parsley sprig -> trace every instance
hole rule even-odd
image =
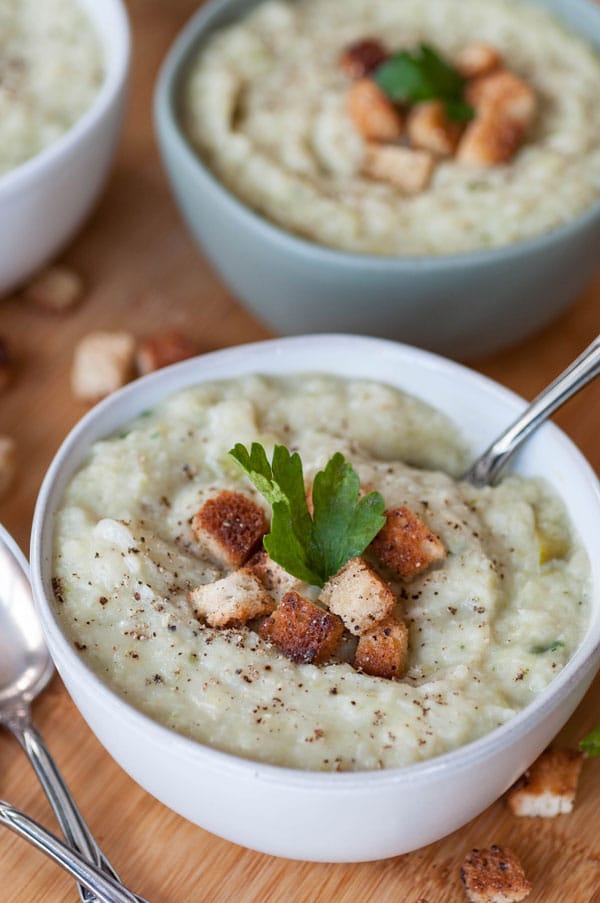
[[[312,585],[321,586],[349,560],[363,552],[385,523],[383,498],[378,492],[371,492],[359,498],[360,482],[357,474],[341,453],[336,453],[315,477],[312,489],[313,516],[308,509],[301,458],[297,452],[291,454],[285,446],[275,445],[271,464],[261,443],[252,443],[250,451],[239,443],[228,453],[239,463],[250,480],[272,506],[271,531],[264,537],[264,545],[271,558],[292,575]]]
[[[581,751],[592,757],[600,756],[600,725],[593,730],[584,738],[580,741],[579,746]]]
[[[378,85],[390,99],[396,103],[414,104],[419,102],[436,99],[444,101],[449,119],[456,122],[467,122],[474,114],[472,107],[463,100],[465,81],[458,71],[441,57],[433,48],[426,44],[422,44],[415,52],[405,51],[397,52],[377,68],[373,76]]]

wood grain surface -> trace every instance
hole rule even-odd
[[[74,343],[89,330],[127,328],[140,336],[164,325],[182,326],[204,351],[267,337],[269,333],[241,308],[193,246],[177,214],[160,167],[152,131],[151,98],[157,68],[175,34],[196,5],[192,0],[129,0],[135,46],[130,104],[122,144],[109,186],[93,218],[61,258],[83,274],[88,288],[85,303],[66,317],[45,314],[12,297],[0,302],[0,334],[8,340],[19,362],[15,385],[0,396],[0,433],[13,435],[19,443],[20,475],[14,490],[0,503],[0,519],[27,551],[32,513],[39,484],[55,450],[85,409],[70,395],[69,374]],[[585,763],[575,813],[550,820],[513,818],[500,801],[460,831],[427,848],[396,859],[356,865],[330,865],[286,861],[251,852],[210,835],[180,818],[144,792],[110,759],[85,724],[57,678],[34,707],[35,718],[97,838],[129,886],[154,903],[269,903],[311,901],[345,903],[459,903],[465,898],[458,877],[459,863],[471,847],[507,843],[517,851],[534,886],[530,903],[589,903],[600,900],[600,760]],[[478,369],[527,397],[532,397],[592,339],[600,328],[600,277],[562,318],[535,338],[494,358],[473,362]],[[76,901],[77,895],[71,879],[19,838],[5,831],[0,834],[0,903]],[[0,734],[0,795],[56,830],[55,822],[25,758],[6,732]],[[600,383],[580,394],[555,418],[600,471]],[[599,679],[558,740],[571,745],[600,720]]]

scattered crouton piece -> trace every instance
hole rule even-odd
[[[363,78],[372,72],[388,58],[389,54],[385,46],[377,39],[367,38],[355,42],[344,48],[339,58],[339,65],[344,74],[353,79]]]
[[[322,609],[298,593],[292,591],[285,594],[275,612],[260,625],[259,633],[263,638],[272,642],[280,651],[294,662],[318,664],[324,662],[334,654],[342,638],[343,632],[343,623],[338,617]]]
[[[537,108],[537,99],[534,89],[526,82],[510,71],[502,69],[476,79],[469,83],[466,93],[466,101],[475,107],[478,113],[486,110],[493,111],[495,115],[507,118],[519,125],[524,129],[531,123]]]
[[[332,611],[340,617],[348,630],[358,636],[373,627],[375,623],[388,617],[394,608],[396,600],[390,587],[370,565],[358,556],[350,560],[331,578],[325,584],[318,599]]]
[[[473,849],[467,856],[462,866],[460,874],[469,903],[515,903],[524,899],[532,889],[532,885],[526,878],[519,859],[510,849],[493,845],[488,849]]]
[[[370,675],[390,679],[402,677],[406,670],[408,662],[408,630],[406,624],[401,620],[391,617],[380,622],[371,629],[360,636],[356,651],[354,665],[356,669]]]
[[[197,347],[186,336],[177,330],[172,329],[157,332],[140,341],[137,352],[137,369],[143,375],[192,357],[197,353]]]
[[[510,161],[523,141],[524,133],[523,126],[511,118],[503,115],[498,115],[491,109],[482,112],[469,124],[459,144],[456,156],[457,160],[468,165],[484,167],[495,166]]]
[[[127,332],[103,332],[99,331],[87,334],[76,346],[71,377],[72,388],[76,397],[89,401],[94,401],[110,394],[126,384],[132,376],[135,351],[135,339]]]
[[[399,577],[406,579],[413,577],[435,562],[443,560],[446,556],[446,551],[441,541],[414,512],[405,506],[399,506],[386,512],[386,523],[371,544],[372,551],[381,562]]]
[[[43,270],[24,287],[22,294],[25,300],[31,302],[48,311],[56,313],[62,313],[76,306],[83,297],[84,289],[83,281],[79,274],[70,268],[62,265],[53,265]]]
[[[13,484],[17,470],[16,442],[11,437],[5,436],[0,436],[0,499],[5,496]]]
[[[376,180],[389,182],[406,194],[412,195],[421,192],[429,185],[434,169],[434,157],[428,151],[411,149],[406,147],[391,145],[368,144],[365,149],[365,153],[362,169],[364,174]]]
[[[415,105],[408,116],[407,125],[407,132],[410,143],[413,147],[428,151],[438,156],[450,156],[455,152],[463,127],[460,123],[450,121],[446,112],[446,107],[443,101],[433,100]]]
[[[272,612],[275,604],[273,598],[269,595],[256,575],[248,568],[240,568],[223,578],[214,582],[201,585],[188,592],[188,600],[192,607],[195,616],[212,627],[220,628],[243,624],[250,620]]]
[[[403,121],[400,112],[386,96],[373,80],[367,78],[363,78],[356,81],[349,87],[347,95],[347,104],[350,115],[357,129],[366,140],[376,142],[387,142],[397,140],[403,133]]]
[[[290,574],[282,567],[271,559],[266,551],[262,550],[253,555],[248,561],[247,565],[261,581],[267,590],[275,599],[279,600],[288,592],[299,589],[302,584],[298,579]]]
[[[543,817],[549,818],[572,812],[578,782],[583,762],[583,753],[573,750],[559,750],[547,749],[524,774],[509,792],[507,796],[508,807],[516,816]]]
[[[485,75],[499,68],[502,64],[502,60],[501,56],[496,48],[489,44],[484,42],[478,42],[464,46],[455,59],[455,66],[463,78],[470,79]]]
[[[243,564],[250,556],[267,532],[268,526],[263,509],[246,495],[228,490],[222,490],[216,495],[208,499],[194,516],[191,525],[193,534],[201,549],[216,563],[226,567],[235,568]]]
[[[8,345],[4,339],[0,336],[0,392],[5,390],[11,382],[13,377],[13,366],[12,357]]]

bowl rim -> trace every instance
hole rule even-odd
[[[115,713],[158,745],[168,745],[170,753],[214,770],[247,774],[273,784],[293,785],[309,791],[346,792],[350,786],[365,788],[407,781],[419,784],[444,771],[472,769],[492,755],[518,742],[553,712],[557,704],[600,665],[600,586],[593,586],[588,629],[575,653],[557,677],[528,705],[505,723],[479,738],[450,751],[420,762],[381,770],[364,770],[345,773],[306,771],[247,758],[208,746],[164,726],[133,706],[115,690],[103,682],[70,645],[59,624],[49,592],[44,588],[50,584],[49,563],[43,560],[53,533],[54,515],[59,502],[56,486],[67,471],[70,476],[76,468],[71,461],[89,446],[88,432],[92,432],[96,421],[110,415],[113,409],[134,400],[138,394],[142,399],[136,403],[140,411],[148,407],[148,392],[154,392],[155,403],[174,392],[212,379],[212,367],[216,363],[230,367],[233,363],[235,372],[255,373],[261,370],[255,363],[235,371],[236,362],[268,352],[285,359],[286,352],[297,345],[310,351],[311,348],[331,349],[332,343],[354,354],[392,354],[406,366],[421,366],[449,377],[461,375],[474,383],[478,391],[518,414],[527,404],[522,398],[492,380],[458,363],[421,349],[382,339],[344,334],[319,334],[262,341],[214,351],[164,369],[135,381],[93,407],[74,427],[64,439],[49,468],[37,497],[31,539],[31,576],[35,605],[54,658],[54,648],[59,648],[61,661],[55,661],[60,672],[64,661],[80,685],[86,685],[101,708]],[[593,469],[574,444],[555,424],[547,423],[540,428],[546,438],[568,453],[589,488],[600,516],[600,484]],[[298,366],[291,370],[267,368],[268,373],[302,372]],[[321,367],[321,372],[339,372]],[[120,423],[136,415],[129,413]]]
[[[37,153],[0,176],[0,202],[17,193],[28,183],[34,181],[38,177],[46,177],[48,170],[62,163],[62,158],[77,146],[80,140],[102,120],[126,86],[130,67],[132,39],[129,19],[123,0],[102,0],[103,4],[108,7],[117,27],[111,35],[109,40],[117,52],[112,60],[109,60],[106,46],[108,42],[101,34],[84,2],[77,0],[89,21],[101,45],[105,70],[102,82],[91,104],[67,131]]]
[[[252,208],[226,187],[209,168],[186,135],[177,110],[180,82],[193,53],[221,11],[239,0],[209,0],[188,21],[169,50],[160,69],[154,95],[155,127],[160,141],[163,136],[174,144],[179,157],[196,178],[202,179],[202,188],[225,207],[232,216],[236,216],[249,228],[256,230],[263,239],[302,258],[310,258],[312,263],[347,266],[366,271],[412,270],[426,268],[436,271],[480,266],[514,260],[542,250],[548,251],[600,221],[600,198],[582,210],[576,216],[546,232],[494,248],[483,248],[446,254],[398,256],[339,250],[301,236],[273,222]],[[598,41],[600,45],[600,8],[591,0],[569,0],[569,5],[584,10],[598,18]],[[257,5],[255,0],[247,0],[247,5]],[[582,39],[587,37],[571,27]]]

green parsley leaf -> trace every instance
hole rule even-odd
[[[579,746],[580,750],[588,755],[593,757],[600,756],[600,726],[591,731],[585,738],[580,741]]]
[[[461,122],[468,121],[474,114],[473,108],[463,100],[465,81],[458,71],[448,63],[431,47],[422,43],[415,52],[402,51],[395,54],[376,69],[373,75],[375,81],[385,94],[394,102],[413,104],[424,101],[436,99],[445,101],[447,114],[452,121]]]
[[[564,641],[556,640],[544,645],[540,645],[532,647],[529,651],[533,654],[543,654],[547,652],[555,652],[560,648],[565,646]]]
[[[312,494],[314,512],[312,518],[308,510],[301,459],[297,452],[292,454],[283,446],[275,446],[271,465],[261,444],[253,442],[249,451],[239,442],[229,453],[241,466],[251,481],[270,503],[272,510],[271,528],[264,540],[264,545],[271,558],[296,578],[320,587],[350,559],[361,554],[384,525],[384,500],[378,492],[372,492],[360,498],[360,478],[341,453],[336,453],[315,477]]]

